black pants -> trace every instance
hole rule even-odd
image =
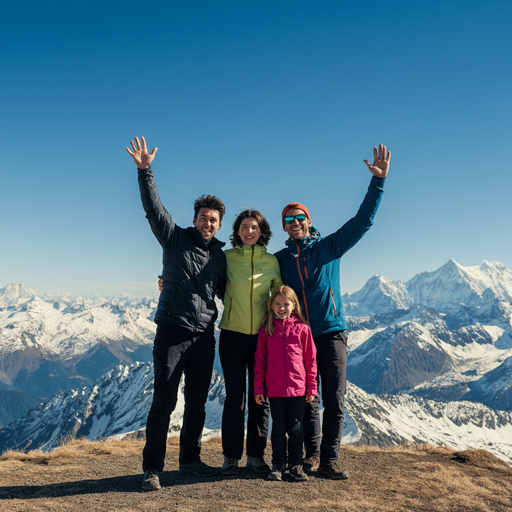
[[[344,414],[344,400],[346,388],[347,339],[349,334],[345,331],[337,331],[314,337],[317,353],[318,380],[321,385],[321,392],[324,409],[322,431],[320,427],[319,400],[317,396],[312,403],[307,404],[304,417],[304,432],[306,457],[315,456],[320,457],[321,463],[332,463],[337,461],[342,434]]]
[[[180,463],[189,463],[200,459],[201,439],[205,418],[205,405],[210,384],[215,352],[215,340],[213,334],[201,333],[194,333],[184,328],[168,324],[159,324],[157,330],[153,349],[154,369],[154,393],[152,405],[148,415],[146,429],[146,444],[143,451],[143,471],[150,469],[163,471],[166,448],[166,442],[171,414],[176,406],[179,383],[184,371],[185,377],[184,395],[185,403],[183,422],[180,437]]]
[[[254,357],[258,335],[248,335],[223,329],[220,336],[219,353],[222,366],[225,384],[226,394],[222,418],[222,439],[223,455],[229,458],[240,459],[243,453],[245,422],[245,408],[247,403],[248,411],[247,436],[246,448],[248,456],[263,457],[267,441],[269,424],[269,410],[268,403],[259,406],[255,401],[254,392]],[[246,392],[247,387],[246,376],[248,371],[248,392]]]
[[[303,429],[303,420],[306,401],[304,396],[299,397],[273,397],[269,398],[272,417],[272,428],[271,439],[273,455],[272,456],[272,463],[280,465],[288,462],[289,466],[302,465],[304,436]],[[288,443],[285,435],[288,434]]]

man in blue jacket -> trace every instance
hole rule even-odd
[[[285,248],[275,254],[279,262],[283,281],[294,289],[300,301],[301,308],[309,321],[317,350],[317,364],[324,408],[322,433],[320,430],[319,399],[307,405],[304,420],[304,427],[306,454],[304,469],[310,472],[317,470],[320,474],[333,479],[347,479],[347,474],[336,467],[342,434],[346,385],[347,330],[341,297],[340,278],[340,258],[358,242],[371,226],[381,200],[385,178],[389,169],[391,153],[382,144],[373,148],[374,162],[364,161],[373,175],[368,191],[356,215],[334,233],[324,238],[312,225],[308,209],[300,203],[290,203],[282,211],[283,230],[289,235]]]
[[[220,227],[225,210],[224,204],[215,196],[202,196],[195,201],[193,227],[184,229],[176,225],[168,212],[161,204],[150,165],[158,148],[148,153],[145,139],[136,137],[134,142],[130,140],[132,150],[126,148],[137,166],[140,192],[144,209],[152,230],[163,249],[163,277],[164,287],[159,299],[155,320],[157,327],[153,350],[154,368],[154,395],[146,426],[146,444],[143,451],[143,467],[144,475],[142,489],[148,491],[160,489],[159,474],[163,470],[170,417],[176,405],[179,383],[183,372],[185,376],[184,398],[185,406],[180,439],[179,473],[200,476],[214,476],[217,470],[206,465],[200,460],[201,439],[205,418],[205,405],[210,384],[215,352],[214,324],[218,314],[214,295],[223,296],[225,288],[226,259],[222,248],[225,244],[214,237]]]

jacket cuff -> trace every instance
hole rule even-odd
[[[375,176],[372,176],[371,182],[370,185],[371,186],[378,188],[380,190],[382,190],[384,186],[386,179],[387,178],[379,178]]]

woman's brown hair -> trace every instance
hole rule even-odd
[[[277,296],[282,295],[288,298],[294,304],[292,315],[297,317],[305,324],[309,326],[307,321],[302,314],[298,298],[296,294],[292,288],[286,285],[281,285],[275,289],[272,293],[267,305],[267,312],[263,320],[263,324],[266,334],[270,336],[273,335],[274,329],[274,321],[273,323],[274,314],[272,307],[274,301]]]
[[[261,231],[260,237],[256,243],[257,245],[266,246],[268,243],[272,235],[269,224],[263,215],[258,211],[249,209],[240,213],[233,224],[233,231],[230,237],[231,243],[233,247],[243,247],[243,242],[238,234],[242,221],[247,218],[253,218],[256,220]]]

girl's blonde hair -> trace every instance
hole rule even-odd
[[[273,290],[267,305],[267,312],[263,320],[263,325],[265,328],[266,335],[273,335],[274,329],[274,324],[273,320],[274,314],[272,308],[275,298],[280,295],[287,297],[293,304],[293,309],[292,314],[300,319],[304,324],[309,325],[307,321],[302,314],[298,298],[296,294],[292,288],[286,285],[282,285]]]

